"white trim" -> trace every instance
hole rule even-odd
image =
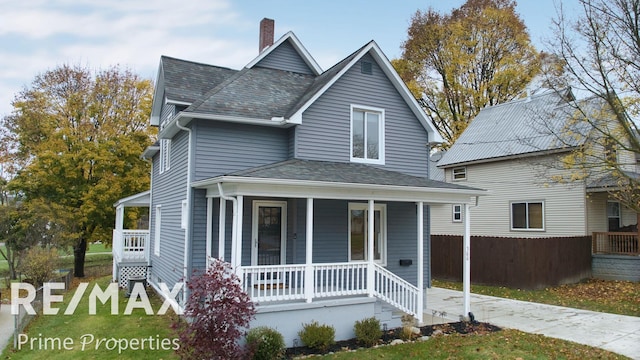
[[[175,125],[180,119],[185,121],[180,125],[184,126],[188,125],[193,119],[221,121],[235,123],[273,127],[290,127],[300,123],[298,123],[289,119],[279,118],[266,118],[262,119],[258,118],[250,118],[238,116],[232,116],[212,114],[191,112],[179,112],[169,121],[164,123],[165,127],[158,132],[158,139],[171,139],[180,129]]]
[[[224,261],[225,259],[226,227],[226,206],[227,200],[221,197],[219,199],[219,220],[218,227],[219,225],[218,234],[218,258]]]
[[[279,207],[281,210],[281,231],[280,254],[280,264],[270,264],[273,265],[282,265],[286,263],[286,251],[287,229],[287,201],[255,200],[254,200],[253,202],[252,217],[252,236],[251,265],[254,266],[258,265],[258,218],[259,220],[258,212],[260,207]]]
[[[354,210],[363,210],[367,212],[367,217],[365,217],[366,222],[365,227],[367,236],[369,236],[370,229],[374,224],[370,224],[370,218],[376,214],[369,214],[369,203],[361,203],[349,202],[348,207],[348,262],[357,262],[368,261],[371,254],[373,254],[373,249],[370,249],[369,244],[368,237],[364,237],[364,259],[359,259],[353,260],[351,257],[351,212]],[[387,213],[386,204],[376,204],[374,204],[374,211],[380,211],[380,259],[374,262],[385,267],[387,263]],[[371,202],[374,200],[368,200]]]
[[[452,181],[463,181],[467,180],[467,167],[465,166],[460,166],[452,168],[452,173],[451,177]],[[456,170],[463,170],[463,171],[456,174]],[[458,178],[456,178],[456,175],[462,175],[462,177]]]
[[[159,174],[162,174],[170,169],[171,159],[170,161],[171,147],[171,139],[160,139],[160,147],[159,170]]]
[[[155,209],[155,213],[154,236],[154,255],[159,257],[160,255],[161,223],[162,222],[161,205],[156,205]]]
[[[354,104],[350,104],[350,162],[384,165],[385,163],[385,109],[374,107]],[[359,111],[364,113],[364,139],[365,146],[367,141],[367,134],[368,130],[367,123],[367,113],[375,113],[379,115],[378,126],[378,159],[369,159],[367,156],[367,151],[366,145],[363,150],[364,151],[363,158],[355,157],[353,155],[353,123],[354,119],[353,116],[355,111]]]
[[[463,220],[463,211],[462,204],[452,204],[452,222],[456,223],[464,221]],[[456,214],[460,215],[459,216],[459,219],[456,219]],[[458,211],[456,211],[456,206],[458,209]]]
[[[512,231],[537,232],[544,232],[546,228],[545,213],[545,200],[523,200],[521,201],[510,201],[509,204],[510,217],[509,222],[511,232]],[[541,204],[542,215],[542,228],[529,228],[529,204]],[[514,217],[513,212],[513,204],[526,204],[526,215],[525,213],[526,228],[513,228],[513,221]]]
[[[188,209],[187,208],[188,204],[186,199],[181,201],[181,229],[186,230],[187,228],[187,221],[188,221],[187,217],[187,213]]]
[[[251,68],[259,62],[266,57],[283,43],[288,40],[290,40],[294,48],[302,58],[305,63],[309,66],[316,76],[321,74],[323,72],[321,68],[293,32],[290,31],[285,34],[273,44],[266,48],[262,50],[258,56],[245,66],[247,68]]]
[[[377,201],[423,201],[427,203],[474,203],[477,196],[491,194],[485,190],[468,189],[437,188],[348,183],[265,178],[254,178],[238,176],[223,176],[191,183],[194,188],[207,189],[206,196],[219,197],[217,183],[224,183],[224,191],[231,196],[237,195],[304,198],[359,200],[375,199]]]

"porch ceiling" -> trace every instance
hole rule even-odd
[[[292,159],[286,161],[245,170],[230,174],[203,180],[192,183],[193,187],[207,190],[207,197],[219,197],[218,184],[222,186],[225,195],[266,196],[285,197],[363,200],[394,201],[421,201],[431,203],[475,203],[475,197],[488,194],[485,190],[447,183],[378,168],[362,164],[329,162]]]

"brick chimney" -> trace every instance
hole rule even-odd
[[[263,18],[260,23],[259,47],[259,52],[261,52],[267,47],[273,45],[274,41],[274,19]]]

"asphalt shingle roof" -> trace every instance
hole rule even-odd
[[[161,59],[163,75],[164,75],[165,95],[169,100],[192,103],[201,98],[209,91],[239,71],[237,70],[193,62],[174,58],[162,55]]]
[[[479,190],[456,184],[432,180],[424,177],[419,177],[382,169],[363,164],[294,159],[235,172],[227,175],[243,177],[309,181],[315,181],[339,183],[367,184],[448,189],[468,189]]]

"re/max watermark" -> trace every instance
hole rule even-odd
[[[88,314],[95,315],[98,304],[105,305],[110,302],[111,315],[120,315],[119,302],[119,290],[116,283],[111,283],[103,289],[96,283],[87,295],[88,283],[80,283],[64,311],[64,315],[73,315],[83,297],[88,296]],[[33,306],[37,293],[35,286],[28,283],[11,283],[11,311],[12,315],[19,315],[21,305],[27,314],[35,315],[36,311]],[[57,295],[52,292],[65,289],[65,282],[50,282],[43,285],[42,304],[42,315],[58,315],[62,309],[53,305],[64,302],[64,295]],[[134,309],[143,309],[148,316],[155,314],[143,284],[137,282],[133,287],[122,315],[130,315]],[[159,286],[164,302],[155,315],[165,315],[170,307],[177,315],[182,315],[182,309],[176,301],[176,297],[182,289],[184,283],[176,283],[171,291],[165,283],[160,283]]]

